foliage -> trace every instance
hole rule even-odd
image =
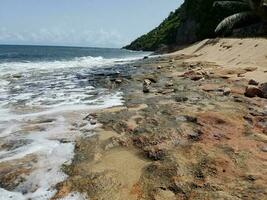
[[[152,51],[160,47],[161,44],[165,44],[167,45],[175,43],[177,29],[180,23],[180,10],[182,9],[178,9],[174,12],[171,12],[170,14],[159,26],[148,33],[142,36],[129,45],[124,48],[128,49],[139,50],[143,50]]]
[[[194,21],[199,27],[191,27],[196,36],[196,41],[208,37],[215,37],[214,30],[219,21],[227,15],[225,14],[222,17],[222,13],[213,10],[212,7],[215,0],[185,0],[181,7],[173,12],[156,28],[132,42],[132,43],[124,48],[128,49],[137,50],[144,50],[153,51],[163,46],[175,45],[178,38],[183,38],[183,35],[177,34],[179,29],[182,34],[187,34],[183,29],[183,25],[186,24],[189,19]],[[188,43],[188,41],[184,41],[184,45]],[[227,13],[228,14],[232,13]]]

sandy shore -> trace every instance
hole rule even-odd
[[[64,172],[70,176],[66,181],[58,185],[58,192],[54,199],[62,198],[73,192],[79,192],[89,199],[94,200],[140,200],[211,199],[237,200],[252,199],[267,199],[267,99],[258,97],[252,98],[246,97],[244,94],[252,79],[260,84],[267,81],[267,50],[267,41],[263,39],[253,39],[243,40],[231,39],[229,40],[207,40],[181,51],[165,56],[143,60],[135,64],[141,70],[130,78],[117,81],[117,88],[124,92],[124,106],[106,109],[90,114],[91,118],[97,119],[102,126],[96,130],[96,136],[89,138],[82,138],[76,142],[75,151],[75,158],[70,166],[64,166]]]

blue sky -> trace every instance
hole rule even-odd
[[[30,44],[53,45],[87,46],[110,47],[120,47],[128,43],[137,37],[149,31],[160,23],[169,13],[177,8],[181,4],[182,0],[0,0],[0,44]]]

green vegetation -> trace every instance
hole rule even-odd
[[[266,19],[267,10],[266,9],[267,5],[266,0],[252,0],[250,1],[261,2],[261,9],[250,7],[254,5],[247,4],[248,0],[235,0],[227,1],[205,0],[186,0],[180,7],[169,15],[158,27],[134,41],[129,45],[123,48],[134,50],[154,51],[165,47],[169,50],[176,46],[186,45],[207,38],[212,38],[217,36],[214,30],[218,33],[225,30],[231,30],[235,28],[239,28],[241,24],[245,26],[260,20],[257,18]],[[239,19],[240,14],[236,14],[244,11],[252,11],[258,13],[252,17],[240,20]],[[238,20],[236,24],[232,19]],[[233,15],[234,17],[226,18]]]
[[[177,9],[175,12],[171,12],[168,18],[167,18],[156,28],[147,34],[146,34],[142,36],[136,40],[131,44],[130,45],[125,47],[126,49],[139,50],[143,50],[152,51],[160,47],[161,44],[167,45],[174,44],[176,40],[176,32],[179,26],[180,22],[181,9]]]

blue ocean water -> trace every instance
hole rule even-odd
[[[73,47],[51,46],[34,46],[12,45],[0,45],[0,63],[7,62],[25,62],[48,61],[52,61],[69,60],[80,57],[98,57],[100,56],[105,59],[116,58],[118,59],[138,57],[147,53],[142,52],[130,51],[124,49],[106,48],[79,47]]]
[[[13,106],[26,107],[29,109],[36,106],[40,107],[88,103],[95,97],[91,95],[98,93],[98,98],[104,90],[101,88],[96,88],[92,83],[94,80],[94,75],[102,75],[105,79],[109,74],[128,72],[133,69],[126,69],[127,64],[148,54],[144,52],[137,52],[120,49],[98,48],[74,47],[29,46],[0,45],[0,108],[8,108]]]

